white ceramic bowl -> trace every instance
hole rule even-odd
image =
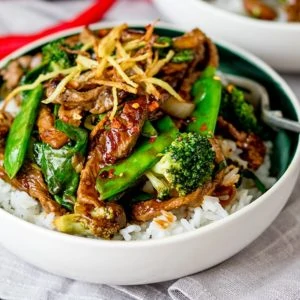
[[[124,285],[150,283],[173,279],[203,270],[222,262],[238,252],[259,236],[272,222],[285,204],[294,186],[299,171],[300,151],[298,136],[294,136],[294,154],[291,162],[284,174],[275,185],[258,199],[239,211],[221,220],[194,231],[159,240],[139,241],[126,242],[122,241],[111,241],[90,239],[68,235],[42,228],[22,220],[0,209],[0,243],[9,250],[29,263],[54,274],[74,279],[96,283],[117,284]],[[296,98],[285,82],[270,68],[260,60],[240,49],[228,44],[222,43],[219,48],[231,55],[235,56],[249,66],[245,69],[254,68],[259,76],[264,75],[268,80],[268,84],[272,84],[277,87],[295,118],[300,119],[300,109]],[[23,48],[8,58],[16,57],[53,39],[79,31],[79,29],[74,29],[41,40]],[[176,30],[175,26],[167,25],[161,26],[170,32]],[[93,28],[111,27],[116,24],[98,24]],[[0,64],[0,68],[8,61],[4,60]]]
[[[265,21],[252,19],[217,7],[201,0],[153,0],[153,2],[161,13],[169,20],[184,27],[186,30],[196,26],[202,28],[207,34],[216,38],[228,41],[246,49],[259,57],[275,68],[280,71],[287,72],[300,73],[300,23],[289,23],[274,21]]]

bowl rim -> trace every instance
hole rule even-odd
[[[8,220],[35,232],[37,234],[41,234],[46,237],[69,242],[86,246],[105,248],[125,248],[129,249],[138,247],[143,248],[153,247],[183,242],[205,234],[206,232],[216,230],[225,224],[233,221],[252,211],[263,202],[267,200],[269,196],[273,194],[275,190],[280,188],[289,177],[289,174],[297,172],[300,161],[300,137],[293,158],[285,172],[273,186],[266,192],[258,198],[240,210],[224,218],[192,231],[187,232],[159,239],[130,241],[108,240],[96,239],[66,234],[43,227],[37,225],[24,220],[8,212],[0,207],[0,218]],[[289,99],[296,113],[298,120],[300,120],[300,105],[294,93],[285,81],[269,66],[260,59],[243,49],[218,39],[213,41],[237,55],[245,59],[252,64],[263,70],[272,78],[274,82],[280,86]],[[0,68],[2,68],[8,61],[40,46],[45,43],[58,38],[78,33],[84,26],[80,26],[75,28],[62,31],[50,35],[33,42],[19,49],[0,61]],[[185,32],[185,28],[171,24],[162,22],[155,27],[161,29]],[[100,22],[90,25],[91,29],[109,28],[119,24],[122,22]],[[128,22],[129,27],[143,27],[150,22]]]
[[[219,17],[230,18],[232,22],[236,21],[242,23],[248,24],[250,26],[257,27],[257,29],[261,29],[261,27],[268,29],[277,30],[281,30],[290,31],[288,30],[296,31],[300,31],[300,23],[294,22],[283,22],[273,21],[275,22],[264,20],[256,19],[238,14],[234,12],[227,10],[221,8],[209,3],[206,3],[202,0],[187,0],[186,2],[190,1],[190,3],[197,5],[201,8],[207,10],[206,14],[212,14],[210,13],[218,14]],[[153,0],[155,4],[165,0]]]

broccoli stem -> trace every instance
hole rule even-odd
[[[221,100],[222,86],[221,81],[214,77],[214,73],[211,66],[204,71],[202,76],[195,82],[192,89],[192,93],[196,107],[191,117],[191,121],[187,127],[187,131],[192,132],[200,133],[202,135],[212,137],[214,133],[219,112],[220,104]]]
[[[158,154],[164,151],[165,148],[169,146],[176,137],[178,130],[171,119],[172,118],[166,116],[157,122],[157,127],[159,134],[154,141],[148,140],[141,143],[131,155],[122,161],[114,165],[105,167],[101,170],[96,182],[96,187],[102,200],[107,200],[112,197],[132,186],[137,180],[140,177],[159,160]],[[114,174],[111,176],[105,176],[105,174]]]
[[[68,233],[68,234],[88,236],[92,236],[92,232],[84,222],[84,219],[78,214],[65,214],[65,215],[55,218],[54,223],[54,225],[58,231]]]
[[[159,178],[151,171],[147,171],[146,173],[145,171],[145,176],[148,178],[151,183],[153,187],[157,192],[158,193],[157,196],[158,199],[163,199],[167,197],[170,193],[170,188],[168,182],[165,181],[164,178]]]

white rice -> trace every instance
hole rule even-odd
[[[50,229],[54,229],[53,225],[54,213],[47,214],[43,212],[40,205],[36,200],[32,198],[25,192],[16,190],[9,184],[0,179],[0,207],[12,214],[27,221]]]
[[[235,203],[230,207],[225,210],[220,203],[219,198],[210,196],[205,196],[201,206],[194,208],[181,208],[172,212],[163,211],[161,215],[155,218],[150,222],[146,222],[140,225],[130,224],[113,237],[116,240],[123,240],[127,241],[134,240],[140,240],[157,239],[182,233],[189,231],[195,230],[210,223],[220,220],[244,207],[262,194],[257,188],[252,180],[244,179],[238,189]],[[53,224],[54,214],[47,214],[43,212],[40,204],[26,193],[15,189],[5,182],[0,179],[0,207],[12,214],[27,221],[46,228],[54,230]],[[276,182],[275,178],[269,177],[270,161],[270,153],[272,146],[271,142],[266,142],[267,152],[264,163],[255,173],[262,182],[269,188]],[[221,146],[226,156],[246,167],[247,163],[239,158],[240,151],[232,141],[224,140]],[[232,180],[237,181],[237,168],[234,168],[224,177],[223,184]]]
[[[14,117],[17,115],[20,110],[20,106],[16,99],[15,98],[11,100],[10,100],[8,104],[5,109],[5,111],[9,113]],[[4,102],[3,100],[0,104],[0,108],[2,108],[4,104]]]

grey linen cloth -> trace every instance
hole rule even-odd
[[[286,206],[274,223],[253,243],[234,257],[219,265],[203,272],[172,281],[148,285],[134,286],[114,286],[90,284],[63,278],[42,271],[25,263],[6,250],[0,244],[0,299],[11,300],[58,300],[135,299],[160,299],[193,300],[242,299],[246,300],[263,299],[272,299],[289,300],[300,299],[300,180],[298,180],[296,187]],[[86,5],[88,1],[63,1],[58,5],[54,2],[40,2],[36,0],[29,1],[10,1],[0,2],[0,34],[34,30],[69,16],[79,11]],[[152,20],[160,16],[147,0],[120,0],[106,16],[106,20],[128,20],[141,19]],[[300,75],[290,75],[284,77],[300,99]],[[19,18],[9,18],[10,11],[17,11]],[[26,29],[24,25],[26,15]]]

